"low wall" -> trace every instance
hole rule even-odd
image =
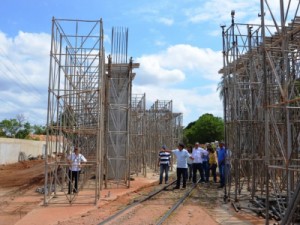
[[[37,141],[20,139],[6,138],[0,138],[0,164],[5,164],[14,163],[19,161],[24,160],[30,155],[34,157],[40,156],[41,155],[45,155],[46,142],[44,141]]]

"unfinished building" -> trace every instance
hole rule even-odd
[[[226,200],[231,199],[236,208],[254,211],[259,215],[264,216],[268,225],[271,218],[279,221],[283,224],[299,223],[300,175],[299,159],[300,141],[299,99],[300,93],[299,83],[300,79],[299,60],[300,20],[298,16],[299,1],[278,1],[280,6],[280,18],[278,22],[268,2],[262,0],[260,14],[261,24],[240,24],[235,22],[235,11],[231,13],[231,25],[227,28],[222,25],[223,47],[223,67],[219,73],[223,73],[222,82],[222,92],[224,104],[225,140],[231,156],[231,166],[226,167],[229,173],[224,196]],[[264,24],[267,16],[272,19],[273,24],[269,25]]]
[[[88,204],[97,202],[102,188],[122,187],[126,188],[130,187],[130,177],[131,173],[146,175],[146,168],[155,168],[157,160],[157,152],[160,148],[161,143],[172,144],[182,138],[182,113],[172,113],[172,101],[157,101],[150,110],[146,110],[146,95],[132,95],[132,82],[135,76],[133,70],[139,67],[139,63],[133,63],[132,58],[128,58],[128,28],[113,28],[111,39],[111,52],[106,61],[103,39],[104,35],[102,20],[77,20],[57,19],[53,18],[50,59],[48,99],[47,132],[45,168],[44,204],[74,202]],[[72,181],[69,171],[69,165],[66,158],[73,150],[75,146],[79,147],[83,155],[87,158],[87,162],[82,168],[79,182],[81,194],[68,193],[68,183]]]

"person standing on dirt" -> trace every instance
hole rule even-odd
[[[209,171],[211,171],[214,183],[218,182],[217,181],[216,168],[217,170],[217,160],[214,149],[213,148],[211,145],[208,145],[207,150],[209,153]]]
[[[188,181],[191,182],[193,174],[193,160],[189,157],[187,160],[188,167],[187,176]],[[188,150],[189,154],[192,154],[192,151],[193,147],[191,146],[189,146],[187,150]]]
[[[68,194],[72,194],[71,193],[73,189],[73,193],[77,193],[78,191],[78,186],[79,176],[81,171],[82,163],[83,163],[87,162],[86,158],[81,154],[79,152],[79,148],[75,146],[74,151],[71,155],[68,156],[67,160],[69,164],[69,174],[68,172],[69,177]],[[75,181],[75,183],[73,186],[73,181]]]
[[[224,142],[220,142],[219,145],[219,149],[217,155],[218,159],[218,163],[220,178],[220,186],[217,187],[219,188],[223,188],[225,185],[225,167],[226,153],[225,144]]]
[[[177,160],[177,166],[176,173],[177,177],[176,186],[172,189],[180,189],[181,177],[183,178],[183,182],[182,187],[184,189],[186,188],[187,172],[187,158],[191,157],[191,156],[185,148],[184,150],[185,145],[183,143],[179,143],[178,146],[178,148],[173,150],[166,150],[166,151],[171,153],[171,152],[176,156]]]
[[[159,157],[158,166],[160,167],[160,171],[159,184],[162,184],[163,179],[163,175],[165,172],[165,184],[169,183],[168,182],[168,176],[170,163],[171,153],[166,151],[166,147],[167,146],[163,145],[160,152],[159,153]]]
[[[204,149],[201,148],[199,144],[199,142],[196,142],[192,152],[193,166],[193,176],[192,180],[195,185],[197,182],[197,171],[199,171],[200,177],[200,182],[205,182],[204,173],[203,165]]]

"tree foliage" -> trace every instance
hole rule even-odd
[[[20,128],[21,128],[21,126],[17,120],[18,119],[5,119],[0,122],[0,126],[2,131],[5,135],[7,137],[15,137],[15,136]]]
[[[21,114],[16,116],[16,118],[9,119],[5,119],[1,121],[0,122],[0,137],[7,137],[23,139],[28,138],[29,134],[46,134],[46,130],[45,126],[37,125],[31,126],[31,124],[30,123],[26,121],[25,117]]]
[[[34,134],[41,135],[46,135],[46,127],[41,125],[34,125],[32,126],[33,132]]]
[[[206,113],[208,114],[203,114],[196,122],[184,129],[184,139],[185,143],[189,144],[193,144],[197,142],[203,143],[210,142],[217,140],[223,140],[224,138],[224,122],[222,118],[213,116],[212,114]]]

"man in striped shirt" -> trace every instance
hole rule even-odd
[[[167,146],[163,145],[161,151],[159,153],[159,157],[158,164],[160,167],[160,171],[159,184],[162,184],[163,179],[163,175],[165,172],[165,184],[169,183],[168,182],[168,175],[170,163],[171,153],[166,151],[166,147]]]

